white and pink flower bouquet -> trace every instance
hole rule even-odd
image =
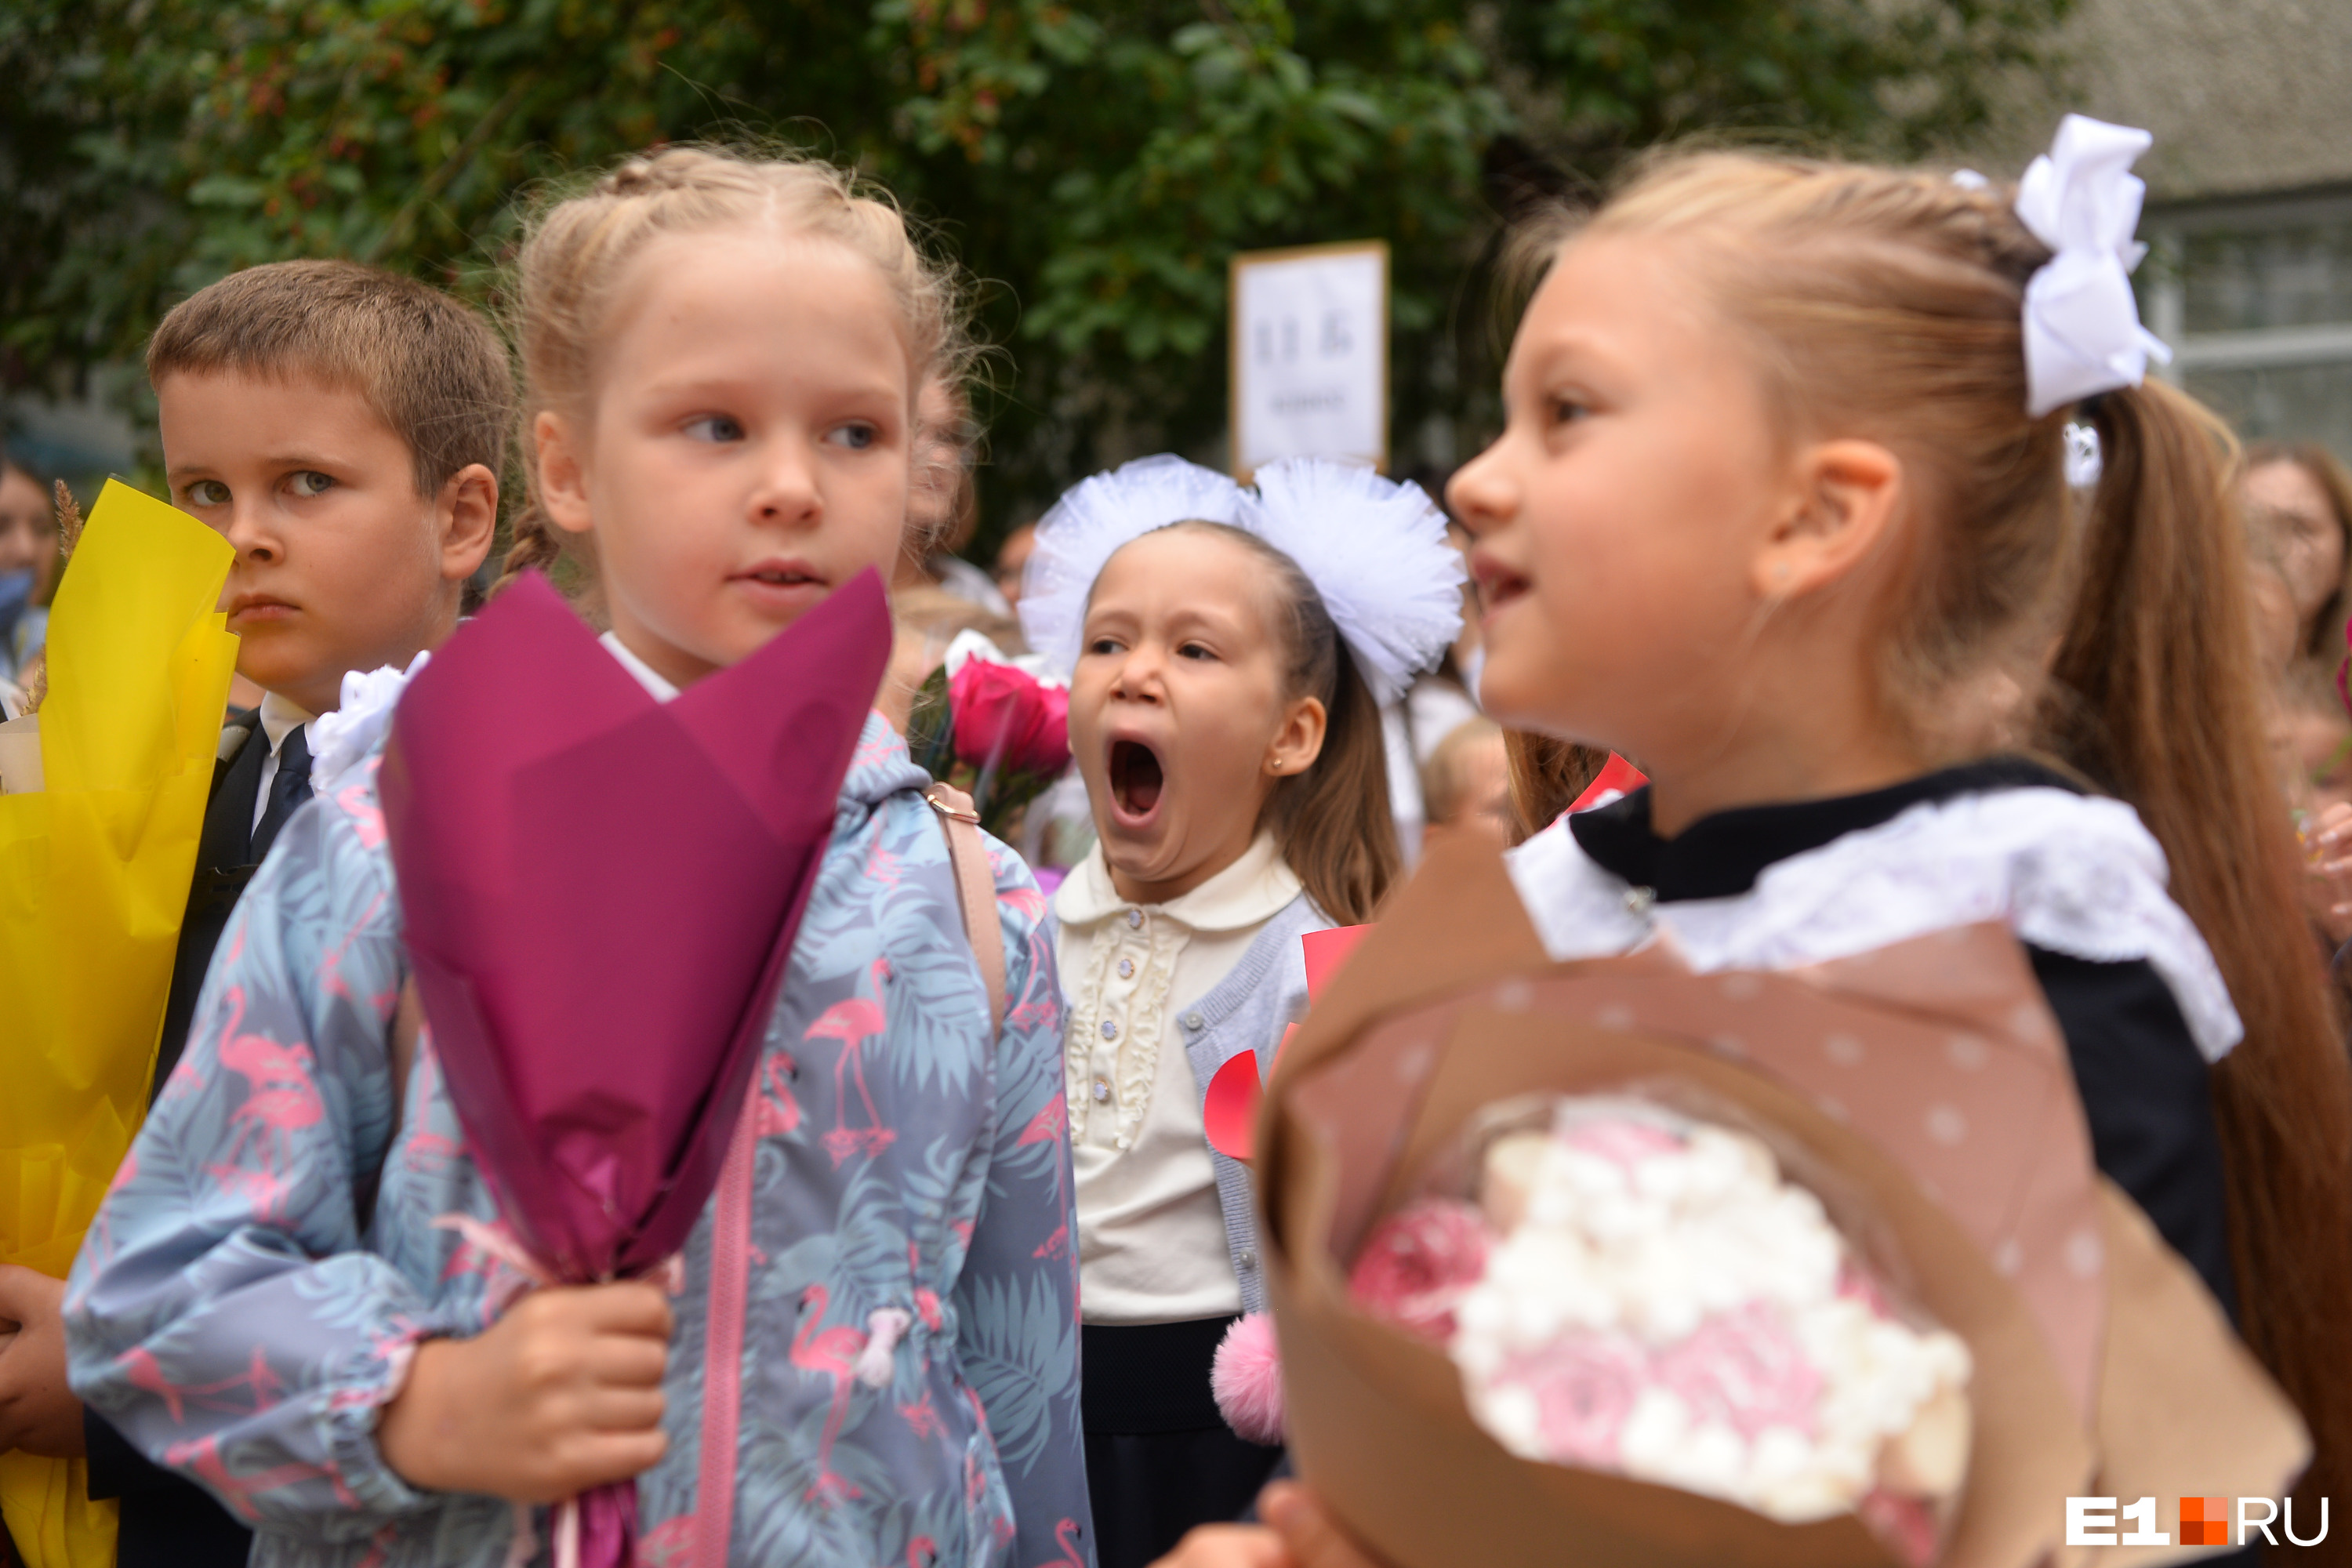
[[[2126,1195],[2098,1175],[2063,1040],[2016,939],[1997,924],[1941,932],[1798,972],[1695,972],[1665,943],[1611,960],[1549,963],[1494,853],[1463,846],[1435,852],[1324,990],[1265,1089],[1251,1142],[1280,1379],[1260,1401],[1305,1479],[1358,1542],[1393,1568],[1568,1560],[1584,1568],[2017,1568],[2080,1557],[2064,1543],[2068,1496],[2276,1495],[2308,1457],[2303,1427],[2201,1284]],[[2133,1546],[2134,1565],[2199,1555],[2198,1548]]]
[[[1530,1097],[1483,1115],[1437,1186],[1381,1219],[1355,1258],[1348,1286],[1358,1307],[1442,1346],[1458,1371],[1473,1419],[1507,1450],[1526,1459],[1580,1466],[1723,1500],[1789,1523],[1856,1514],[1912,1565],[1931,1561],[1965,1476],[1970,1433],[1968,1347],[1888,1287],[1891,1259],[1869,1260],[1811,1187],[1790,1178],[1765,1134],[1686,1114],[1650,1097]]]

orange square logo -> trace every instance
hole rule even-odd
[[[2179,1499],[2179,1531],[2180,1545],[2226,1545],[2230,1543],[2229,1500],[2225,1498],[2185,1498]]]

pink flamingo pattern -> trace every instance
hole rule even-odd
[[[317,1124],[325,1110],[311,1075],[312,1053],[304,1043],[286,1046],[259,1034],[237,1035],[247,1005],[244,987],[232,984],[226,993],[229,1015],[221,1033],[218,1058],[223,1064],[249,1080],[253,1089],[230,1116],[232,1133],[224,1163],[235,1162],[255,1147],[256,1141],[268,1140],[269,1163],[282,1164],[290,1137]]]
[[[992,1037],[940,826],[897,735],[876,719],[864,736],[750,1087],[759,1148],[751,1213],[732,1549],[740,1560],[848,1568],[1084,1562],[1090,1535],[1077,1398],[1076,1280],[1057,981],[1033,883],[1009,852],[994,855],[1013,1009]],[[401,907],[371,788],[314,802],[253,881],[225,934],[180,1072],[141,1131],[68,1289],[68,1335],[74,1384],[142,1451],[211,1489],[239,1517],[269,1527],[273,1568],[502,1568],[520,1537],[503,1503],[413,1493],[383,1466],[373,1425],[424,1334],[479,1333],[519,1283],[480,1238],[502,1234],[499,1204],[472,1162],[426,1029],[400,1107],[385,1058],[389,1007],[407,978]],[[694,1563],[703,1358],[674,1353],[667,1394],[670,1452],[637,1483],[645,1561]],[[703,1342],[709,1294],[708,1250],[689,1246],[674,1308],[681,1343]],[[877,1323],[897,1326],[884,1357]]]
[[[811,1285],[802,1295],[803,1322],[788,1352],[792,1366],[826,1378],[831,1388],[830,1400],[816,1457],[818,1475],[806,1492],[809,1500],[830,1506],[864,1495],[832,1469],[831,1459],[854,1385],[856,1359],[866,1343],[866,1334],[846,1326],[821,1329],[831,1298],[825,1285]]]
[[[837,1168],[855,1153],[878,1154],[897,1140],[896,1131],[883,1124],[865,1074],[863,1057],[865,1041],[886,1031],[888,1023],[883,1001],[884,985],[891,972],[887,958],[877,957],[869,969],[872,997],[861,994],[833,1004],[806,1029],[804,1039],[835,1038],[843,1042],[835,1068],[836,1122],[822,1140]],[[853,1074],[867,1119],[866,1127],[851,1129],[846,1122],[848,1108],[844,1084],[845,1068]]]
[[[696,1542],[695,1516],[680,1515],[668,1520],[638,1539],[637,1547],[639,1561],[648,1568],[671,1568],[691,1563]]]
[[[1053,1536],[1061,1554],[1042,1564],[1038,1568],[1088,1568],[1089,1558],[1081,1551],[1080,1542],[1082,1528],[1076,1520],[1064,1519],[1056,1522]]]
[[[798,1068],[792,1056],[779,1050],[767,1056],[761,1064],[755,1091],[760,1096],[756,1129],[760,1137],[789,1135],[797,1130],[802,1121],[802,1111],[790,1084]]]

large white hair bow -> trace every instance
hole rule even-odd
[[[1025,570],[1018,613],[1030,648],[1045,658],[1051,668],[1066,678],[1074,668],[1080,647],[1086,607],[1095,581],[1113,552],[1146,532],[1188,520],[1238,525],[1245,500],[1241,488],[1226,476],[1165,453],[1136,460],[1086,479],[1064,494],[1038,523],[1036,548]]]
[[[1283,459],[1258,469],[1255,495],[1215,472],[1166,454],[1139,460],[1085,480],[1064,496],[1038,524],[1037,546],[1026,570],[1019,613],[1030,646],[1058,673],[1073,671],[1080,650],[1086,605],[1096,579],[1115,551],[1141,535],[1185,520],[1239,526],[1290,556],[1313,584],[1376,700],[1385,702],[1401,694],[1417,672],[1433,665],[1460,630],[1464,563],[1446,541],[1444,516],[1416,485],[1388,480],[1366,468],[1319,459]]]
[[[2050,153],[2034,160],[2021,181],[2015,209],[2029,229],[2056,254],[2029,279],[2022,310],[2030,414],[2036,417],[2095,394],[2143,382],[2149,359],[2169,363],[2170,349],[2141,325],[2128,277],[2147,250],[2134,237],[2147,187],[2128,169],[2153,142],[2149,132],[2070,113],[2063,119]]]
[[[1447,542],[1444,515],[1416,484],[1386,479],[1369,468],[1323,459],[1290,458],[1259,468],[1243,525],[1290,557],[1315,585],[1375,700],[1384,704],[1402,694],[1416,675],[1434,664],[1462,628],[1462,586],[1466,575],[1463,555]]]

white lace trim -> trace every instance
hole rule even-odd
[[[1787,968],[1840,958],[1958,925],[2001,920],[2026,943],[2093,962],[2147,961],[2167,984],[2206,1059],[2219,1061],[2242,1037],[2242,1026],[2211,953],[2196,928],[2166,891],[2168,867],[2161,848],[2127,805],[2045,787],[2028,786],[1921,804],[1874,827],[1860,830],[1768,868],[1747,895],[1649,906],[1625,882],[1586,856],[1563,821],[1531,838],[1509,857],[1509,873],[1548,950],[1555,960],[1609,955],[1639,948],[1664,931],[1696,969]]]

